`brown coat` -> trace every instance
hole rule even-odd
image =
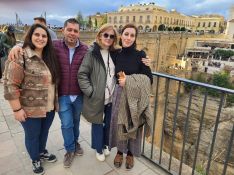
[[[120,100],[120,104],[118,114],[118,139],[120,140],[124,140],[132,138],[132,139],[136,139],[138,129],[143,125],[141,124],[145,124],[146,130],[146,135],[148,136],[151,134],[152,130],[153,119],[152,114],[150,110],[150,80],[146,75],[140,74],[133,74],[127,76],[125,85],[121,94]]]
[[[52,107],[58,108],[58,103],[57,86],[52,84],[51,75],[49,69],[46,65],[43,59],[39,58],[34,51],[27,47],[25,50],[24,56],[22,56],[18,59],[13,61],[7,60],[5,65],[4,80],[4,96],[6,100],[12,100],[19,99],[22,107],[26,111],[27,116],[32,117],[45,117],[47,112],[51,109],[48,104],[48,97],[51,101]],[[52,92],[54,95],[52,99],[49,98],[51,91],[48,89],[52,89]],[[48,88],[52,86],[54,88]]]

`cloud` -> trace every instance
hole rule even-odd
[[[209,14],[213,13],[222,15],[226,17],[228,16],[228,11],[231,6],[234,5],[234,4],[233,0],[193,0],[195,1],[182,0],[178,1],[164,0],[164,4],[166,4],[167,8],[170,9],[174,8],[178,10],[177,11],[181,12],[187,15],[194,15]]]
[[[70,1],[64,0],[5,0],[0,0],[0,23],[11,22],[15,22],[15,12],[17,12],[22,21],[29,24],[33,22],[32,17],[39,16],[46,11],[47,17],[50,19],[54,19],[59,20],[62,22],[67,18],[76,16],[79,11],[85,16],[92,15],[98,12],[102,13],[107,12],[117,11],[120,6],[123,5],[125,6],[131,4],[155,2],[155,4],[163,7],[168,10],[175,9],[180,12],[186,15],[199,15],[204,14],[217,13],[225,16],[226,18],[228,15],[228,9],[234,4],[233,0],[177,0],[161,0],[157,1],[149,0],[116,0],[118,1],[110,0],[101,1],[99,0],[72,0]]]

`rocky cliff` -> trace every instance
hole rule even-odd
[[[212,159],[210,173],[216,175],[222,174],[223,168],[223,163],[225,159],[227,152],[227,148],[230,138],[234,121],[234,107],[227,108],[222,108],[221,114],[216,137]],[[196,166],[197,168],[201,167],[201,173],[204,173],[207,164],[210,151],[216,118],[218,111],[220,100],[219,98],[208,97],[206,106],[205,110],[205,114],[202,126],[201,135],[199,146]],[[192,166],[194,159],[195,152],[202,112],[204,99],[204,95],[203,95],[197,91],[192,95],[192,101],[189,119],[189,125],[187,134],[187,138],[185,146],[184,162],[188,165]],[[189,99],[187,94],[182,94],[180,98],[176,123],[175,136],[173,151],[173,156],[178,159],[180,159],[182,150],[183,142],[184,136],[185,138],[184,130],[188,107]],[[172,142],[172,136],[174,117],[176,109],[176,97],[173,95],[169,95],[168,108],[168,113],[166,119],[166,123],[164,131],[165,138],[164,139],[164,151],[170,153],[170,146]],[[234,175],[234,144],[231,150],[227,172],[228,175]]]

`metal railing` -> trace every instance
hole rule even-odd
[[[170,174],[180,174],[192,175],[196,174],[209,175],[220,174],[224,175],[228,174],[233,171],[226,172],[230,164],[229,160],[231,156],[233,157],[234,148],[233,144],[234,134],[234,114],[229,115],[229,120],[223,118],[224,115],[222,111],[227,108],[225,105],[227,95],[234,95],[234,90],[228,89],[177,77],[160,73],[153,73],[154,83],[152,91],[153,95],[151,102],[154,114],[153,135],[149,138],[143,137],[142,156],[155,164]],[[221,119],[229,123],[229,134],[225,137],[224,149],[221,151],[217,151],[219,142],[216,138],[218,133],[222,132],[224,130],[219,127]],[[208,145],[202,161],[201,155],[203,155],[200,148],[204,140]],[[195,121],[197,121],[197,133],[191,128]],[[211,97],[208,92],[212,91],[216,91],[217,97]],[[204,133],[208,132],[210,130],[210,140],[204,137]],[[216,161],[220,155],[224,158],[220,161]],[[222,168],[218,170],[216,168],[217,164]],[[210,116],[210,109],[215,116]],[[181,146],[177,146],[179,142]],[[201,161],[203,163],[201,169]],[[177,145],[174,144],[177,140]]]

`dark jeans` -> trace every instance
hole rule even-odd
[[[92,124],[91,132],[92,142],[92,147],[94,150],[95,148],[97,152],[101,154],[104,151],[102,151],[105,145],[108,146],[109,146],[109,135],[110,127],[111,115],[112,103],[108,103],[110,104],[105,105],[104,112],[104,119],[103,124]]]
[[[42,153],[45,149],[47,141],[49,130],[50,127],[53,121],[55,113],[56,112],[52,111],[47,113],[45,118],[27,118],[25,122],[21,122],[22,125],[24,129],[25,135],[25,144],[28,154],[29,154],[32,161],[39,160],[40,160],[40,153]]]

